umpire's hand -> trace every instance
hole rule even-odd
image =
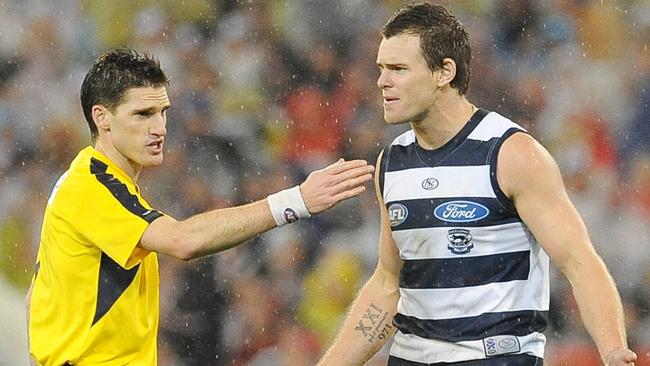
[[[374,166],[370,165],[364,160],[356,160],[346,161],[341,158],[336,162],[322,169],[312,172],[304,182],[300,186],[300,191],[307,209],[313,214],[321,212],[333,206],[339,202],[358,195],[365,191],[363,184],[371,180]]]

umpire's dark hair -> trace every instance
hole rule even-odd
[[[166,86],[169,82],[168,78],[162,70],[159,61],[149,54],[141,54],[134,50],[122,48],[107,51],[98,57],[86,75],[82,84],[80,96],[83,112],[90,129],[92,141],[96,142],[98,135],[98,130],[93,120],[92,107],[96,105],[102,105],[112,112],[122,103],[128,90],[137,87],[153,87]]]
[[[420,37],[420,47],[430,69],[436,71],[442,68],[444,58],[451,58],[456,64],[456,75],[450,85],[457,89],[461,95],[466,94],[470,80],[470,71],[471,49],[468,36],[461,22],[443,6],[421,3],[407,6],[403,8],[384,25],[381,30],[381,35],[386,38],[402,34],[412,34]]]

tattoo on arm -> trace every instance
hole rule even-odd
[[[355,329],[361,332],[364,338],[365,338],[371,343],[378,339],[380,340],[384,340],[393,328],[387,311],[384,310],[371,303],[358,323]]]

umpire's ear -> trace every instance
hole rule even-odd
[[[109,116],[112,115],[108,109],[102,105],[94,105],[91,110],[92,117],[94,122],[97,127],[98,131],[110,131],[110,120]]]

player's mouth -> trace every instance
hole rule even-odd
[[[383,98],[384,104],[391,104],[395,103],[399,101],[399,98],[390,96],[384,96]]]
[[[162,140],[157,140],[150,143],[146,145],[148,150],[153,153],[156,154],[158,154],[162,152],[162,149],[164,141],[161,139]]]

